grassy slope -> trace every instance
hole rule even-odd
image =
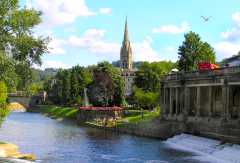
[[[155,119],[157,119],[158,118],[160,114],[159,115],[159,111],[154,111],[150,112],[148,111],[144,111],[143,118],[141,112],[139,111],[131,111],[130,109],[129,113],[120,120],[117,123],[117,127],[136,126],[141,126],[149,123]]]
[[[38,112],[49,115],[50,116],[53,118],[62,118],[73,119],[75,120],[76,118],[78,109],[77,108],[69,107],[61,107],[49,105],[45,105],[43,106],[39,106],[38,111]]]

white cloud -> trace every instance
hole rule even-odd
[[[74,36],[70,36],[68,40],[68,42],[71,46],[83,48],[83,49],[87,50],[92,53],[97,54],[111,54],[112,57],[116,57],[116,54],[118,54],[120,50],[120,46],[118,43],[108,42],[104,40],[105,30],[94,29],[90,29],[86,31],[85,32],[81,37]]]
[[[43,12],[43,18],[44,22],[43,26],[47,26],[47,27],[56,25],[60,25],[74,22],[78,17],[83,17],[95,15],[95,13],[91,11],[90,10],[86,5],[85,0],[35,0],[33,5],[35,7]]]
[[[240,12],[237,12],[233,14],[232,17],[233,21],[239,26],[240,26]]]
[[[149,38],[151,37],[146,37],[146,39],[141,43],[135,43],[131,44],[133,45],[133,53],[134,61],[147,61],[152,62],[161,60],[160,59],[160,58],[157,52],[153,49],[151,45],[152,39]]]
[[[55,39],[54,37],[53,41],[52,39],[48,46],[49,48],[49,53],[52,54],[65,54],[66,52],[63,47],[66,43],[66,41],[61,39]]]
[[[157,28],[154,28],[152,32],[155,33],[159,33],[174,34],[178,34],[183,33],[189,30],[190,28],[189,24],[188,23],[184,21],[185,22],[182,22],[180,26],[172,25],[164,25]]]
[[[225,39],[226,40],[233,41],[237,41],[240,37],[240,28],[235,27],[233,28],[232,29],[225,32],[223,32],[221,33],[221,37]]]
[[[240,36],[240,12],[237,12],[232,14],[232,19],[235,24],[233,28],[230,29],[225,32],[223,32],[221,33],[221,37],[226,40],[230,41],[230,42],[239,40]]]
[[[219,42],[214,45],[215,51],[216,51],[217,59],[217,60],[221,60],[225,58],[231,57],[232,55],[236,55],[240,50],[240,12],[236,12],[232,14],[232,19],[234,23],[234,26],[230,29],[225,32],[223,32],[222,31],[221,36],[224,40],[224,41]]]
[[[225,41],[224,42],[220,42],[215,44],[214,46],[216,53],[217,57],[217,61],[218,59],[219,61],[225,58],[231,57],[233,55],[237,54],[240,50],[240,43],[233,43]]]
[[[100,8],[99,11],[100,14],[105,15],[110,15],[112,12],[111,8]]]

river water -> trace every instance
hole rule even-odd
[[[221,162],[221,159],[216,159],[212,157],[209,157],[209,153],[196,151],[189,149],[186,145],[189,139],[196,141],[192,143],[193,145],[202,141],[205,142],[204,147],[208,145],[213,145],[213,142],[217,144],[217,142],[207,139],[210,141],[207,145],[205,140],[201,140],[183,135],[170,139],[167,141],[162,141],[155,139],[144,138],[109,132],[105,132],[101,130],[90,128],[80,127],[70,122],[60,122],[36,113],[11,113],[0,129],[0,140],[13,143],[19,146],[21,153],[34,153],[38,159],[37,162],[48,163],[122,163],[120,162],[129,163],[184,163],[216,163]],[[237,159],[235,163],[239,163]]]

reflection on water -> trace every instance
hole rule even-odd
[[[140,138],[138,137],[107,132],[101,130],[83,127],[79,127],[72,123],[68,122],[59,122],[43,116],[39,114],[27,113],[11,113],[0,129],[0,141],[8,141],[17,144],[20,148],[21,152],[26,153],[33,153],[38,157],[38,162],[49,163],[94,163],[131,162],[138,163],[142,162],[153,163],[196,163],[200,161],[190,159],[193,154],[171,148],[166,144],[156,139]]]

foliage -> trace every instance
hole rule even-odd
[[[139,107],[146,109],[152,109],[157,106],[158,106],[159,102],[158,103],[159,99],[159,93],[151,92],[145,92],[141,89],[136,87],[134,87],[133,92],[133,96],[136,103]]]
[[[59,70],[54,78],[48,80],[44,82],[44,88],[43,88],[48,94],[51,101],[57,104],[67,105],[68,104],[80,104],[83,102],[80,100],[84,99],[84,89],[92,82],[92,78],[90,73],[88,69],[78,66],[76,66],[71,69],[65,70]]]
[[[160,88],[160,80],[162,75],[166,74],[172,70],[175,66],[176,65],[172,62],[168,61],[162,61],[158,62],[154,62],[152,63],[146,62],[142,63],[138,70],[136,74],[135,83],[135,85],[145,91],[158,92]]]
[[[26,87],[26,91],[27,95],[31,96],[35,95],[40,91],[41,87],[40,85],[36,83],[33,83],[31,84]]]
[[[17,76],[18,76],[18,81],[17,90],[21,90],[28,89],[31,84],[32,82],[33,84],[34,77],[35,77],[33,72],[31,68],[30,69],[30,65],[25,62],[18,62],[15,67]]]
[[[7,94],[7,87],[5,83],[1,81],[0,82],[0,107],[4,106],[6,104]]]
[[[47,52],[47,45],[50,39],[41,37],[34,37],[33,32],[34,27],[41,23],[41,13],[33,9],[21,8],[18,6],[19,0],[2,0],[0,3],[0,36],[1,34],[0,43],[0,50],[6,53],[11,55],[15,60],[22,62],[26,62],[29,64],[41,64],[41,55]]]
[[[18,80],[17,76],[15,72],[15,63],[11,58],[7,57],[4,53],[0,53],[0,79],[5,82],[9,90],[7,91],[12,92],[14,92],[16,89],[17,84]]]
[[[1,124],[5,117],[8,115],[9,111],[6,106],[7,94],[7,87],[5,83],[1,81],[0,82],[0,124]]]
[[[185,39],[181,46],[179,47],[178,51],[179,57],[178,66],[179,70],[184,71],[189,71],[196,70],[197,64],[198,63],[204,61],[215,63],[215,53],[213,48],[206,42],[201,41],[201,39],[199,35],[193,32],[190,32],[184,35]]]
[[[93,105],[98,106],[105,106],[122,105],[124,102],[124,82],[118,69],[113,67],[112,65],[106,62],[101,62],[103,63],[99,63],[96,67],[92,67],[93,79],[93,81],[89,87],[89,91],[90,101]]]

